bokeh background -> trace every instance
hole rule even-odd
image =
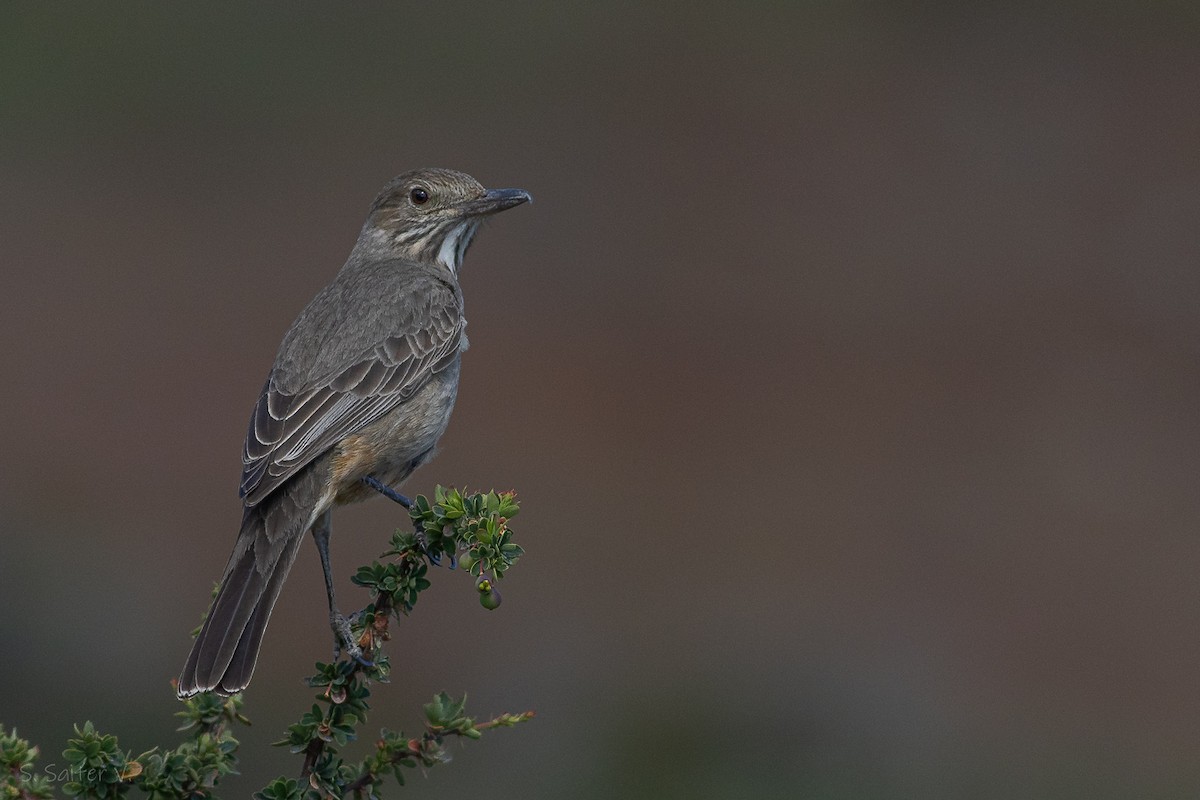
[[[345,259],[374,193],[395,173],[423,164],[463,168],[491,186],[525,186],[537,200],[488,224],[462,271],[472,339],[456,414],[439,457],[407,486],[517,487],[525,505],[516,530],[529,553],[504,583],[505,607],[484,613],[464,575],[445,573],[395,634],[396,682],[377,693],[373,725],[414,729],[429,695],[467,691],[476,714],[537,709],[537,721],[456,750],[455,764],[412,779],[407,796],[518,798],[1200,797],[1200,87],[1200,15],[1191,3],[1030,4],[1027,9],[846,3],[528,3],[6,5],[0,16],[0,376],[0,448],[0,719],[42,744],[46,763],[56,761],[73,722],[91,719],[136,751],[173,739],[173,678],[236,532],[240,446],[249,412],[284,329]],[[271,742],[309,703],[301,678],[330,649],[317,557],[306,547],[276,610],[248,702],[242,773],[223,793],[242,797],[298,763]],[[351,569],[375,556],[403,515],[382,499],[337,514],[333,552],[347,599]]]

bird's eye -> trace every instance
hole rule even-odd
[[[414,187],[410,193],[410,198],[413,204],[417,205],[421,205],[425,203],[429,200],[429,195],[426,189],[419,187]]]

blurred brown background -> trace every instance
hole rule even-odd
[[[43,744],[44,763],[58,761],[72,722],[90,718],[137,751],[173,737],[173,677],[236,532],[240,446],[249,412],[284,329],[345,259],[374,193],[395,173],[423,164],[459,167],[491,186],[525,186],[537,199],[488,226],[463,267],[472,341],[455,418],[437,459],[407,486],[517,487],[526,506],[516,529],[529,554],[504,583],[505,607],[484,613],[464,575],[443,573],[391,645],[396,683],[378,692],[371,726],[416,728],[420,704],[437,691],[467,692],[477,714],[536,708],[538,721],[464,747],[452,766],[412,779],[406,797],[581,798],[1194,797],[1200,795],[1200,537],[1200,16],[1192,4],[1107,3],[989,12],[852,3],[529,3],[234,6],[7,4],[0,20],[0,304],[3,476],[0,486],[0,720]],[[223,794],[243,797],[297,762],[270,743],[308,704],[301,678],[330,648],[317,557],[306,547],[276,612],[248,700],[243,772]],[[338,514],[333,557],[344,577],[379,552],[403,514],[381,499]]]

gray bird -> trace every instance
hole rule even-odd
[[[254,410],[245,442],[240,493],[245,506],[240,531],[216,596],[178,681],[179,696],[210,690],[229,695],[249,684],[269,616],[306,533],[312,530],[325,574],[331,622],[340,645],[356,656],[359,652],[334,601],[328,550],[332,507],[365,499],[376,490],[405,503],[393,488],[434,455],[437,441],[447,427],[459,383],[461,352],[467,348],[462,296],[457,275],[461,262],[484,217],[532,200],[526,191],[518,189],[487,190],[467,174],[444,169],[421,169],[394,178],[376,198],[346,264],[288,329]]]

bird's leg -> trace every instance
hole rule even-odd
[[[410,510],[413,504],[411,499],[397,492],[393,489],[380,481],[373,476],[368,475],[362,478],[363,483],[397,503]]]
[[[373,476],[369,475],[362,478],[363,483],[378,492],[409,510],[412,506],[412,500],[396,491]],[[440,566],[440,556],[429,555],[426,538],[419,525],[414,522],[415,534],[418,546],[429,561],[436,566]],[[451,555],[450,569],[454,569],[457,564],[456,555]]]
[[[331,511],[326,511],[312,528],[312,532],[319,554],[323,571],[330,614],[330,624],[335,637],[334,662],[338,659],[343,648],[348,655],[361,665],[369,667],[374,665],[364,658],[362,650],[353,636],[349,619],[339,612],[336,605],[329,551],[329,541],[331,533]]]

